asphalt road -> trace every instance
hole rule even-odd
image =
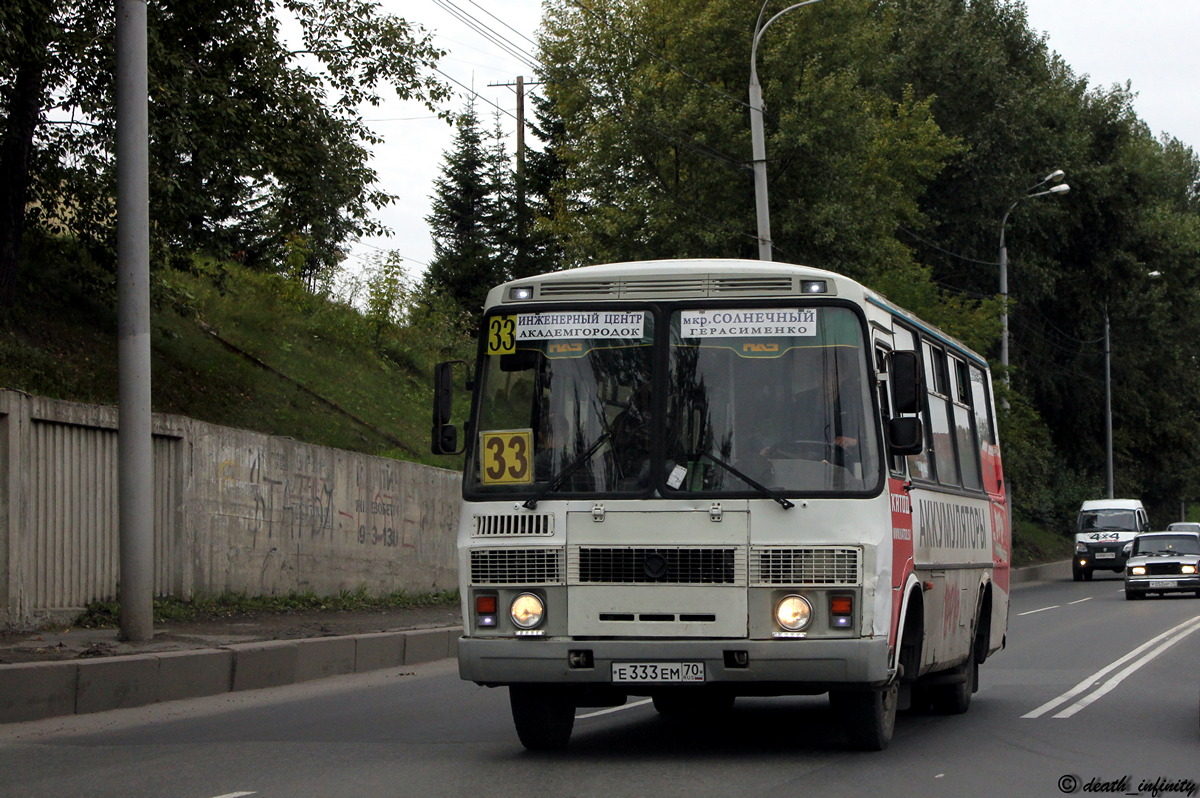
[[[740,700],[730,717],[710,724],[683,725],[659,717],[648,703],[637,702],[615,711],[581,710],[570,749],[555,755],[526,753],[513,732],[505,692],[461,682],[451,661],[289,687],[0,727],[0,796],[175,796],[190,798],[249,796],[789,796],[1057,796],[1073,786],[1080,795],[1196,795],[1200,774],[1200,599],[1190,597],[1126,602],[1119,577],[1099,575],[1090,583],[1056,582],[1017,586],[1014,594],[1007,647],[981,668],[981,688],[963,716],[900,715],[892,747],[881,753],[846,752],[824,697]]]

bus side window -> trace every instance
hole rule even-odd
[[[953,407],[955,439],[961,471],[963,488],[982,490],[981,463],[977,437],[973,428],[974,417],[970,405],[972,400],[968,367],[966,362],[952,356],[950,360],[953,372]]]
[[[924,342],[928,396],[929,423],[933,440],[933,456],[934,470],[938,481],[943,485],[957,486],[961,484],[951,429],[950,386],[947,368],[947,356],[943,349]]]
[[[996,439],[994,421],[991,412],[991,403],[988,391],[987,374],[977,365],[969,365],[969,371],[971,398],[971,404],[975,418],[975,431],[978,448],[984,463],[983,474],[983,486],[985,490],[994,493],[999,489],[995,452]]]
[[[910,476],[915,479],[932,481],[934,477],[931,459],[932,448],[930,444],[930,426],[927,419],[923,425],[926,437],[925,446],[920,454],[908,456],[908,467]],[[894,344],[897,351],[918,351],[918,340],[914,331],[897,324],[894,329]]]
[[[877,383],[878,399],[883,430],[887,431],[889,422],[892,417],[891,404],[891,393],[888,380],[879,380]],[[886,374],[888,370],[888,359],[889,349],[881,344],[876,346],[876,369],[881,374]],[[886,454],[890,472],[896,476],[902,476],[904,472],[904,456]]]

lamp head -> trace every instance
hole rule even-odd
[[[1057,169],[1048,175],[1042,182],[1061,182],[1065,176],[1065,172],[1061,169]]]

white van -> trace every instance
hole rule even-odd
[[[1110,570],[1117,573],[1123,572],[1127,556],[1123,547],[1138,534],[1150,529],[1149,519],[1141,501],[1129,499],[1103,499],[1084,501],[1081,505],[1077,519],[1075,539],[1075,552],[1072,569],[1074,581],[1092,580],[1093,570]]]

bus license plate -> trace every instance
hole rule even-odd
[[[1116,559],[1116,552],[1100,552],[1096,554],[1096,559]]]
[[[614,662],[611,667],[613,683],[622,683],[705,682],[705,667],[703,662],[662,662],[642,663]]]
[[[1177,580],[1153,580],[1149,582],[1149,588],[1174,588],[1178,586]]]

